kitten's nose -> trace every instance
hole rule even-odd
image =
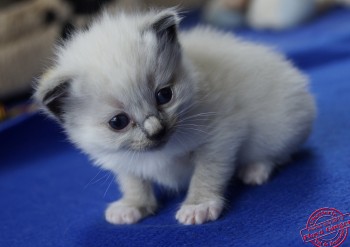
[[[166,134],[166,129],[163,127],[160,131],[150,136],[148,136],[149,139],[155,141],[161,141],[164,137]]]
[[[148,138],[152,140],[160,140],[165,136],[166,132],[166,128],[163,126],[158,118],[154,116],[149,116],[144,120],[143,127],[145,132]]]

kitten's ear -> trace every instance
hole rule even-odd
[[[70,80],[66,79],[63,79],[63,77],[56,76],[54,71],[47,71],[38,82],[34,96],[35,100],[40,104],[49,115],[55,118],[61,122],[65,121],[63,117],[65,111],[64,110],[64,104],[67,99],[69,94]]]
[[[177,31],[178,25],[180,21],[180,18],[174,8],[170,8],[163,11],[158,14],[153,22],[151,26],[153,30],[154,30],[156,34],[158,39],[163,41],[164,42],[177,42]]]
[[[167,82],[171,80],[178,65],[181,60],[181,49],[180,44],[178,38],[178,32],[177,28],[180,21],[180,18],[174,8],[170,8],[157,13],[152,22],[151,28],[153,32],[155,32],[157,38],[158,56],[157,77],[159,81]]]

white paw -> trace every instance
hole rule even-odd
[[[176,215],[176,219],[181,223],[187,225],[198,224],[202,224],[209,221],[213,221],[217,219],[220,215],[222,211],[223,207],[223,203],[222,202],[214,201],[209,201],[204,203],[196,204],[186,204],[182,205],[180,209],[177,211]]]
[[[273,165],[268,163],[267,164],[263,163],[252,163],[254,164],[247,165],[241,168],[239,172],[239,176],[241,179],[245,184],[254,185],[261,185],[267,181],[268,180],[273,169]]]
[[[137,222],[143,217],[140,209],[136,207],[125,205],[119,202],[115,202],[111,204],[110,204],[106,210],[105,213],[105,217],[108,222],[112,224],[132,224]]]

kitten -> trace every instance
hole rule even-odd
[[[231,35],[205,27],[198,27],[186,32],[178,32],[179,17],[174,8],[140,14],[129,14],[123,13],[113,16],[106,13],[86,31],[78,32],[62,46],[58,47],[56,63],[41,79],[37,86],[35,97],[46,112],[61,123],[72,142],[91,157],[96,164],[115,173],[123,195],[121,199],[110,204],[106,211],[106,221],[116,224],[127,224],[134,223],[157,210],[157,202],[151,186],[154,182],[173,190],[188,188],[187,196],[175,217],[182,224],[200,224],[218,219],[224,207],[223,194],[231,177],[237,173],[246,184],[260,184],[265,183],[276,165],[287,160],[309,134],[315,114],[314,100],[307,89],[307,79],[282,56],[265,47],[239,40]]]

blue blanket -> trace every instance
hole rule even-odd
[[[182,226],[176,222],[174,215],[185,195],[173,195],[159,190],[160,209],[157,215],[147,218],[138,224],[127,226],[113,226],[104,221],[104,211],[106,204],[118,198],[120,194],[112,175],[91,165],[87,158],[67,142],[62,130],[52,121],[38,114],[27,115],[0,125],[0,246],[92,246],[96,247],[123,246],[299,246],[313,246],[309,243],[304,243],[299,232],[304,228],[309,217],[315,210],[326,207],[335,208],[344,213],[350,212],[350,10],[336,9],[304,26],[291,30],[277,33],[271,32],[257,32],[246,29],[237,31],[237,35],[253,41],[269,44],[284,53],[311,78],[311,89],[317,99],[318,115],[312,135],[295,157],[293,162],[279,170],[269,183],[259,187],[246,186],[236,180],[232,181],[227,195],[228,201],[226,211],[218,221],[198,226]],[[184,23],[186,27],[196,24],[197,16],[190,16]],[[350,246],[350,239],[346,239],[342,246]]]

